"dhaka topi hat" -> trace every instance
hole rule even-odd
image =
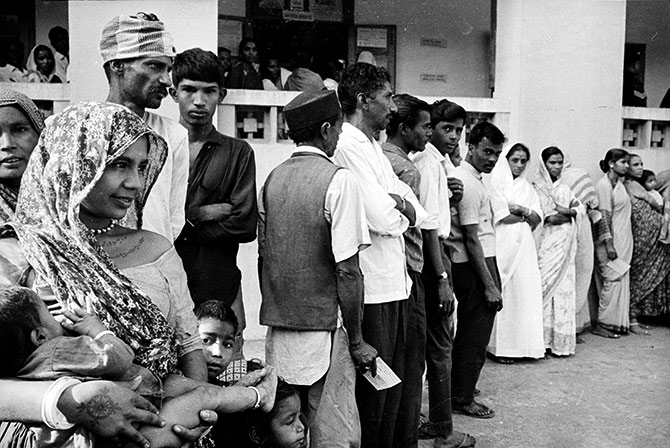
[[[104,26],[100,43],[100,52],[104,63],[113,60],[166,56],[173,58],[177,55],[172,37],[165,29],[164,24],[153,14],[140,12],[133,16],[123,15],[115,16]]]
[[[16,106],[25,114],[30,121],[36,133],[39,135],[45,127],[42,115],[37,107],[31,99],[22,93],[9,89],[0,89],[0,107],[9,106]]]
[[[340,114],[341,108],[335,91],[331,90],[322,90],[318,91],[303,92],[286,105],[283,112],[285,120],[290,130],[300,130],[315,125],[319,125]]]

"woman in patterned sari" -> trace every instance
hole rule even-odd
[[[71,106],[54,118],[43,134],[23,177],[14,223],[22,248],[31,265],[53,293],[56,303],[51,312],[57,314],[59,308],[81,307],[95,313],[105,325],[134,350],[136,363],[162,379],[166,397],[175,397],[165,402],[160,415],[168,421],[195,424],[192,413],[189,418],[180,413],[176,404],[193,392],[199,400],[188,400],[192,409],[202,405],[221,412],[234,412],[256,406],[270,407],[274,396],[272,385],[277,380],[272,369],[263,369],[256,379],[261,381],[255,390],[242,388],[233,391],[206,385],[207,373],[200,346],[200,339],[183,269],[172,244],[160,235],[141,229],[143,204],[163,165],[167,151],[165,141],[148,128],[140,118],[125,107],[108,103],[81,103]],[[136,214],[138,228],[124,227],[121,222],[131,208]]]
[[[664,227],[664,215],[654,210],[649,204],[648,192],[635,179],[642,177],[643,163],[639,156],[633,155],[630,159],[628,178],[625,185],[631,200],[632,210],[633,252],[630,273],[630,330],[635,333],[640,332],[645,333],[646,328],[639,324],[637,320],[638,316],[651,317],[670,313],[670,245],[662,243]],[[667,208],[664,213],[670,212]]]
[[[538,193],[544,216],[544,224],[539,234],[538,255],[538,263],[542,278],[544,338],[545,347],[555,356],[567,356],[575,353],[576,336],[575,319],[575,297],[576,293],[575,274],[575,257],[578,225],[585,213],[585,207],[577,201],[569,187],[560,180],[564,158],[562,151],[556,147],[548,147],[541,152],[542,162],[539,167],[539,173],[533,184]]]
[[[21,180],[31,154],[44,127],[43,121],[38,109],[30,99],[21,93],[7,89],[0,89],[0,285],[10,285],[19,283],[28,266],[27,262],[18,247],[16,238],[12,229],[2,225],[13,218]]]
[[[606,228],[601,234],[596,242],[596,285],[599,299],[598,322],[592,333],[603,337],[616,338],[620,334],[627,334],[629,326],[630,276],[629,267],[633,251],[633,237],[631,233],[631,203],[623,183],[624,177],[628,169],[629,155],[625,150],[615,148],[608,151],[604,159],[600,163],[600,169],[607,174],[596,183],[596,190],[598,194],[599,206]]]

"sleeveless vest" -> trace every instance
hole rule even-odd
[[[265,243],[263,253],[261,281],[262,302],[260,313],[260,324],[294,330],[336,330],[338,299],[337,291],[336,264],[332,253],[330,225],[324,215],[325,195],[333,177],[339,168],[323,155],[306,152],[296,152],[286,161],[273,170],[266,181],[264,189],[265,221]]]

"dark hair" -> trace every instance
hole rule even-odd
[[[507,153],[506,155],[506,159],[510,160],[509,159],[515,152],[522,151],[526,154],[526,155],[529,162],[531,157],[529,149],[523,144],[521,143],[515,143],[510,149]]]
[[[35,47],[33,53],[33,58],[35,63],[37,63],[37,56],[40,51],[44,51],[48,52],[52,59],[54,59],[54,56],[52,51],[48,46],[40,44]]]
[[[222,301],[218,300],[208,300],[197,306],[194,312],[198,320],[209,318],[217,319],[217,320],[228,323],[233,326],[234,332],[236,335],[238,333],[239,325],[238,320],[232,309]]]
[[[468,143],[477,146],[485,137],[494,145],[500,145],[504,143],[505,139],[504,135],[496,126],[489,122],[480,122],[472,128]]]
[[[559,155],[564,158],[564,154],[563,153],[558,147],[554,146],[551,146],[546,148],[542,151],[541,156],[543,163],[546,163],[549,158],[555,155]]]
[[[54,26],[49,30],[48,35],[49,40],[57,39],[60,35],[62,37],[67,37],[69,36],[68,31],[64,28],[60,26]]]
[[[320,130],[323,123],[328,122],[332,127],[341,117],[340,113],[325,120],[322,122],[302,129],[294,130],[289,129],[288,134],[289,138],[294,141],[296,145],[301,143],[312,142],[316,140],[320,137]]]
[[[611,162],[615,162],[624,158],[629,158],[633,156],[626,151],[622,149],[618,148],[613,148],[608,150],[603,160],[599,161],[599,166],[601,170],[606,173],[610,170],[609,163]]]
[[[265,79],[269,79],[272,80],[271,78],[271,74],[268,68],[268,65],[271,60],[276,60],[279,65],[279,58],[275,55],[268,55],[261,60],[260,67],[260,72],[261,78]],[[281,78],[281,73],[279,73],[277,77]]]
[[[357,63],[351,65],[344,70],[341,81],[338,85],[337,93],[341,104],[343,114],[350,114],[356,111],[358,95],[362,93],[370,97],[378,90],[382,88],[386,82],[390,82],[390,76],[387,70],[384,68],[365,63]]]
[[[640,178],[636,180],[640,183],[640,184],[644,186],[644,185],[650,178],[655,177],[655,173],[653,171],[644,169],[642,174]]]
[[[0,362],[0,378],[9,377],[15,375],[35,348],[31,340],[31,331],[41,326],[37,301],[41,299],[31,290],[16,286],[0,288],[0,353],[2,353],[2,362]]]
[[[257,410],[249,412],[248,424],[250,430],[253,426],[256,430],[260,442],[250,446],[258,446],[266,448],[270,448],[270,438],[271,432],[270,425],[271,421],[275,418],[280,404],[285,401],[294,396],[299,396],[298,392],[294,387],[283,380],[278,379],[274,405],[271,411],[267,413]]]
[[[413,128],[417,125],[421,110],[430,113],[430,106],[424,101],[407,94],[399,94],[393,96],[393,100],[397,107],[397,111],[393,112],[386,130],[388,136],[394,136],[398,131],[400,124],[404,124],[410,128]]]
[[[431,126],[434,128],[439,122],[453,122],[459,119],[463,119],[464,123],[467,119],[467,114],[464,108],[457,104],[446,99],[442,99],[434,102],[431,106]]]
[[[193,48],[184,51],[176,55],[172,68],[172,80],[176,89],[180,82],[185,79],[209,83],[217,83],[220,88],[224,88],[225,78],[225,73],[223,65],[220,59],[213,52],[204,50],[200,48]]]
[[[238,55],[240,58],[242,54],[242,50],[247,43],[252,42],[256,44],[258,46],[257,42],[254,38],[248,37],[246,37],[241,40],[238,46]]]

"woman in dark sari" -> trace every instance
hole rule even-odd
[[[630,159],[630,165],[626,187],[632,203],[632,224],[634,247],[630,271],[631,279],[630,330],[636,333],[644,330],[637,321],[638,316],[651,317],[666,314],[670,311],[670,246],[659,241],[663,238],[664,222],[664,214],[655,211],[650,204],[649,194],[642,185],[635,181],[642,176],[643,168],[643,162],[639,156],[633,155]]]

